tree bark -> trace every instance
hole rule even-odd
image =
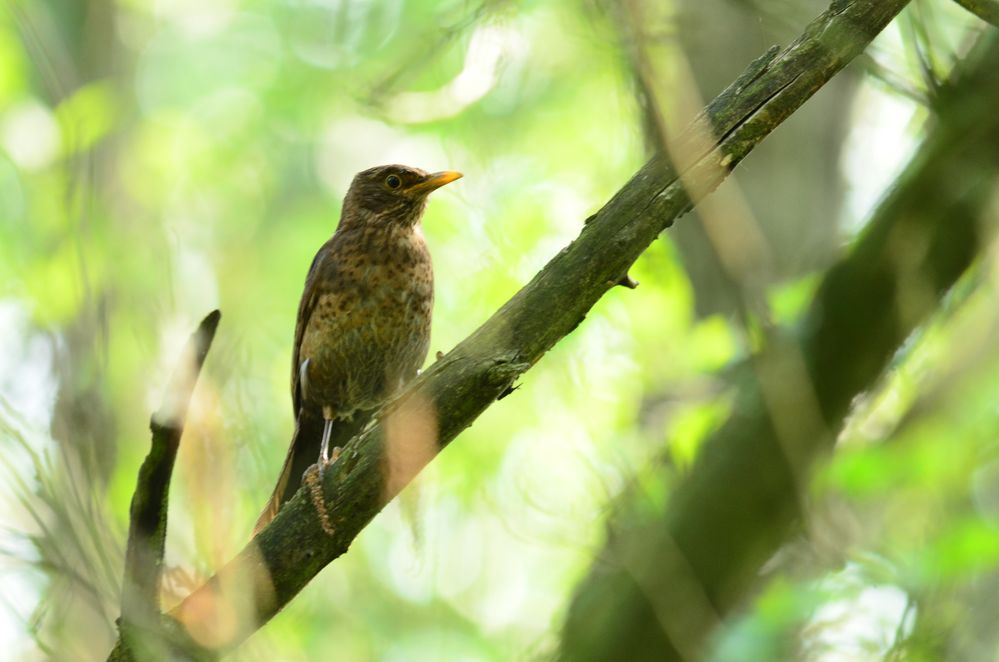
[[[671,162],[664,156],[653,158],[585,225],[579,237],[559,253],[529,283],[467,339],[425,371],[400,397],[385,407],[373,424],[346,446],[338,462],[327,471],[323,485],[325,506],[335,531],[332,537],[323,532],[311,500],[300,492],[246,548],[164,618],[164,628],[178,636],[175,645],[190,656],[210,656],[232,649],[279,611],[327,564],[345,552],[358,533],[430,460],[498,398],[551,347],[580,324],[589,310],[609,289],[625,280],[629,266],[659,234],[712,190],[763,139],[866,47],[902,8],[908,0],[835,0],[787,50],[772,49],[715,99],[676,143]]]
[[[118,622],[122,636],[111,655],[112,659],[123,652],[126,643],[130,651],[141,651],[141,658],[164,657],[165,648],[158,640],[162,570],[167,527],[167,510],[171,478],[190,401],[204,362],[215,335],[221,315],[217,310],[208,314],[188,341],[165,393],[162,407],[151,419],[152,440],[150,450],[140,469],[130,508],[130,519],[121,602],[121,615]]]

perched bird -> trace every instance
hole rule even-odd
[[[300,487],[303,473],[315,463],[321,471],[330,462],[330,440],[347,440],[361,428],[377,407],[416,375],[428,353],[433,299],[433,278],[431,258],[420,227],[429,193],[463,176],[454,170],[432,173],[401,165],[387,165],[364,170],[355,176],[344,199],[340,221],[334,235],[318,250],[308,273],[298,312],[292,357],[291,388],[296,427],[284,465],[271,498],[257,522],[255,532],[265,527]]]

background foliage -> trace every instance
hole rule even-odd
[[[193,404],[171,499],[167,601],[175,600],[243,546],[280,466],[292,426],[287,391],[290,347],[298,296],[312,253],[335,228],[339,202],[354,172],[386,161],[463,170],[466,179],[434,195],[424,226],[439,275],[431,354],[455,345],[519,288],[644,161],[661,131],[681,122],[683,106],[716,92],[769,44],[795,33],[821,5],[807,2],[708,1],[696,10],[652,3],[354,0],[6,0],[0,22],[0,436],[4,466],[0,569],[6,585],[0,634],[18,657],[102,658],[113,640],[128,501],[148,439],[147,425],[182,341],[208,309],[220,307],[225,317]],[[920,141],[931,114],[925,102],[984,26],[950,2],[914,2],[837,89],[823,91],[743,165],[742,186],[726,185],[715,208],[679,222],[703,237],[658,241],[632,269],[638,291],[616,290],[504,400],[493,407],[284,612],[236,653],[242,659],[311,659],[331,650],[341,659],[511,659],[551,651],[572,589],[592,562],[616,494],[640,494],[637,508],[661,508],[704,437],[728,412],[728,370],[759,342],[752,318],[794,325],[827,261],[844,249]],[[717,634],[716,657],[854,659],[941,649],[973,660],[994,651],[999,530],[996,299],[999,277],[992,250],[934,320],[901,352],[879,388],[859,401],[835,455],[811,484],[808,526],[783,550],[759,595]]]

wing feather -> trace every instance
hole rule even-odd
[[[310,266],[298,310],[293,348],[291,378],[291,390],[293,406],[293,414],[297,418],[302,405],[300,349],[305,332],[312,314],[324,288],[320,285],[328,286],[328,279],[318,277],[322,271],[331,271],[332,263],[331,250],[332,237],[317,252]]]

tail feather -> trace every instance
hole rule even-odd
[[[258,518],[253,531],[254,536],[272,521],[279,511],[282,505],[291,498],[301,485],[301,477],[305,470],[317,460],[323,427],[323,418],[311,415],[303,409],[299,414],[294,433],[276,485],[270,498]]]
[[[299,414],[294,433],[274,491],[258,518],[253,531],[254,536],[272,521],[284,504],[291,499],[301,486],[303,475],[308,467],[316,463],[318,459],[324,423],[322,417],[302,409]],[[371,417],[373,411],[360,411],[355,413],[350,421],[336,420],[333,425],[331,447],[343,446],[362,429]]]

